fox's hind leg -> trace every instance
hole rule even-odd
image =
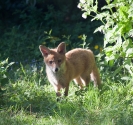
[[[82,83],[86,86],[89,84],[90,80],[90,73],[89,72],[86,72],[82,73],[80,78],[81,78]]]
[[[74,79],[74,82],[80,86],[80,90],[81,89],[83,88],[83,84],[80,77],[78,77]]]
[[[94,82],[94,86],[98,86],[98,89],[101,85],[101,81],[99,72],[97,66],[95,65],[91,73],[91,78]]]
[[[68,96],[69,85],[69,81],[68,84],[67,83],[65,89],[64,94],[66,96]]]

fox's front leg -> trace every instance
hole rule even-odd
[[[69,84],[70,83],[68,83],[65,88],[65,90],[64,95],[67,96],[68,96]]]
[[[61,95],[60,91],[61,87],[58,85],[59,86],[54,86],[54,87],[56,94],[57,97],[60,97]]]
[[[55,86],[54,87],[56,94],[57,98],[57,102],[61,100],[60,99],[61,95],[60,90],[62,87],[59,85]]]

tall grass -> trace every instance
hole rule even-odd
[[[21,65],[19,69],[14,69],[9,72],[12,72],[10,79],[10,83],[6,86],[6,90],[3,96],[3,102],[0,106],[0,125],[10,125],[8,124],[17,125],[133,125],[133,87],[132,82],[128,82],[124,84],[120,82],[116,82],[109,79],[105,76],[103,76],[107,78],[103,82],[103,86],[101,90],[94,88],[92,83],[87,87],[83,90],[81,92],[73,82],[71,83],[68,97],[62,97],[60,101],[57,103],[54,90],[47,80],[44,72],[42,68],[41,69],[35,66],[25,66]]]

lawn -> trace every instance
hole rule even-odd
[[[38,69],[35,65],[31,67],[27,65],[23,66],[22,63],[19,68],[11,70],[9,82],[5,87],[6,89],[1,97],[0,114],[0,125],[59,125],[133,125],[133,87],[132,82],[127,81],[123,83],[119,81],[117,82],[108,78],[105,74],[102,74],[102,82],[103,86],[101,90],[94,88],[92,83],[87,87],[84,90],[80,91],[78,87],[73,82],[71,83],[68,97],[62,97],[59,102],[57,102],[54,90],[52,86],[47,80],[43,67]]]

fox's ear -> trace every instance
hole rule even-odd
[[[65,54],[66,52],[66,46],[65,42],[63,42],[59,44],[57,48],[57,52],[61,54]]]
[[[47,47],[40,45],[39,48],[43,56],[44,57],[49,56],[47,55],[51,52],[50,51]]]

